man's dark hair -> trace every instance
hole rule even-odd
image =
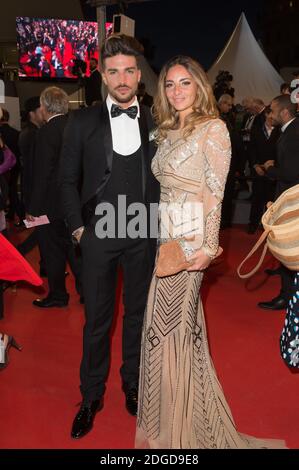
[[[90,61],[94,61],[97,65],[98,63],[98,59],[94,57],[91,57]]]
[[[124,55],[132,56],[136,57],[138,64],[138,58],[143,52],[141,44],[134,38],[123,34],[119,34],[115,35],[112,35],[107,38],[103,44],[101,50],[101,64],[104,69],[104,63],[105,59],[121,54]]]
[[[34,96],[27,99],[24,104],[24,109],[21,113],[21,118],[23,122],[27,120],[29,120],[30,115],[29,117],[30,112],[35,112],[40,106],[40,100],[39,96]]]
[[[24,107],[26,112],[36,111],[40,106],[40,97],[38,96],[34,96],[29,98],[25,101],[25,103]]]
[[[291,100],[291,96],[289,95],[280,95],[273,99],[273,101],[277,103],[280,109],[280,110],[287,109],[291,117],[296,117],[297,109],[297,103],[293,103]]]
[[[268,115],[271,113],[271,109],[270,105],[269,105],[265,107],[264,112],[267,116]]]

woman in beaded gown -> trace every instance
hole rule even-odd
[[[144,322],[141,353],[138,412],[135,446],[139,448],[186,449],[221,448],[244,448],[283,447],[282,441],[266,441],[240,434],[236,429],[231,413],[216,375],[209,351],[204,315],[200,297],[200,289],[203,273],[217,253],[222,198],[230,162],[231,149],[229,136],[225,123],[220,120],[210,85],[202,68],[196,61],[184,56],[178,56],[167,63],[161,71],[154,108],[158,127],[157,134],[158,150],[152,164],[152,171],[161,184],[161,201],[163,207],[170,208],[172,203],[181,205],[198,204],[203,210],[204,229],[192,237],[192,229],[184,232],[185,220],[177,225],[175,217],[169,216],[168,232],[164,227],[162,237],[160,216],[160,243],[186,236],[182,246],[187,259],[191,261],[189,269],[172,276],[158,278],[154,272],[150,288]]]

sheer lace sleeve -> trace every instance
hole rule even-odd
[[[225,123],[217,118],[209,127],[206,137],[206,141],[203,148],[205,163],[204,169],[205,175],[205,185],[203,195],[203,209],[205,225],[205,234],[204,238],[203,249],[207,255],[213,258],[216,254],[219,246],[219,233],[221,214],[221,207],[225,186],[227,175],[229,170],[231,154],[231,144],[229,134]]]

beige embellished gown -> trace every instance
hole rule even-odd
[[[282,443],[278,441],[263,441],[240,434],[236,429],[230,410],[215,372],[212,360],[210,356],[203,310],[200,297],[200,289],[203,273],[183,271],[176,275],[157,279],[154,272],[150,288],[144,322],[141,355],[137,426],[135,446],[139,448],[186,449],[202,449],[282,447]],[[205,121],[185,141],[180,130],[169,131],[167,137],[160,145],[152,164],[152,171],[161,184],[161,202],[167,205],[172,203],[201,202],[203,207],[204,235],[197,234],[184,248],[187,255],[196,249],[201,248],[212,257],[217,253],[222,198],[230,162],[231,150],[230,141],[226,126],[220,119]],[[172,238],[172,226],[169,230],[168,238]],[[161,244],[167,240],[162,237]]]

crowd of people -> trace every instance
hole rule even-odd
[[[216,79],[213,88],[214,94],[217,101],[221,117],[226,123],[229,130],[232,144],[232,160],[223,203],[222,220],[222,228],[231,227],[233,216],[233,201],[236,197],[238,189],[247,189],[249,193],[249,200],[251,207],[247,229],[248,233],[255,234],[260,225],[261,217],[268,201],[272,201],[275,193],[275,181],[267,176],[263,166],[268,160],[276,161],[277,143],[280,136],[280,123],[274,122],[269,103],[264,103],[263,99],[256,97],[244,97],[241,104],[234,103],[234,90],[232,86],[233,76],[226,71],[221,71]],[[291,96],[291,84],[284,83],[281,87],[281,94]],[[294,72],[295,79],[299,73]]]
[[[88,65],[91,58],[98,59],[98,40],[97,23],[70,20],[38,19],[33,20],[29,18],[21,17],[17,17],[17,41],[19,49],[20,76],[33,76],[45,78],[76,78],[75,70],[78,63]]]
[[[200,291],[204,273],[219,253],[219,230],[232,224],[232,201],[238,184],[246,173],[252,181],[252,203],[248,232],[255,233],[267,202],[272,201],[287,188],[299,183],[299,120],[296,116],[297,106],[287,93],[274,97],[271,103],[264,103],[260,97],[243,99],[242,115],[234,104],[233,76],[221,72],[213,89],[199,63],[187,56],[176,56],[167,62],[160,73],[157,92],[153,102],[145,92],[139,66],[140,49],[133,38],[122,35],[112,35],[104,42],[101,52],[102,79],[108,90],[107,100],[69,114],[67,94],[59,87],[50,87],[26,102],[26,124],[20,135],[14,137],[15,151],[8,141],[8,116],[1,118],[2,154],[9,147],[16,158],[6,170],[12,172],[18,161],[22,176],[23,199],[19,201],[15,187],[13,196],[5,197],[1,207],[4,212],[6,199],[10,200],[10,210],[33,223],[37,217],[46,215],[50,223],[38,226],[18,250],[24,255],[37,244],[40,250],[41,266],[48,278],[49,291],[45,298],[32,301],[35,307],[42,309],[68,306],[69,297],[64,280],[67,260],[74,275],[79,300],[84,306],[86,320],[83,333],[83,352],[80,370],[81,405],[73,420],[71,438],[80,439],[91,431],[96,415],[104,407],[104,395],[110,360],[110,336],[116,293],[118,266],[123,268],[124,308],[121,383],[128,412],[137,417],[136,448],[274,448],[286,446],[283,441],[260,440],[240,433],[236,428],[210,355]],[[282,277],[281,293],[269,302],[260,302],[259,307],[270,309],[285,309],[298,281],[293,272],[281,265],[277,271]],[[151,206],[160,204],[160,222],[168,219],[168,225],[153,233],[148,214]],[[169,272],[162,276],[158,275],[163,249],[169,253]],[[108,208],[120,216],[113,221],[104,216]],[[137,221],[132,206],[146,216]],[[6,336],[4,349],[17,344]],[[48,37],[60,36],[48,24]],[[200,216],[194,218],[192,208],[200,208]],[[23,37],[31,41],[30,31],[22,31]],[[178,261],[178,251],[184,260],[184,268]],[[62,24],[66,32],[72,33],[71,26]]]
[[[292,88],[291,84],[283,83],[280,90],[281,94],[273,99],[271,103],[266,103],[260,98],[245,97],[242,103],[242,115],[237,106],[234,106],[234,90],[231,85],[233,78],[228,72],[222,71],[217,78],[214,87],[215,98],[218,98],[218,106],[221,118],[225,121],[230,134],[232,150],[231,165],[226,184],[222,208],[222,228],[231,227],[233,212],[233,201],[236,196],[236,192],[242,183],[250,184],[250,211],[247,231],[250,235],[256,233],[261,225],[261,218],[267,207],[267,204],[272,202],[287,189],[299,183],[299,169],[297,156],[299,149],[299,105],[291,99]],[[294,274],[282,265],[269,274],[276,274],[281,276],[281,290],[271,301],[262,301],[258,303],[259,308],[274,310],[286,309],[293,290]],[[299,77],[299,70],[293,73],[295,79]]]

